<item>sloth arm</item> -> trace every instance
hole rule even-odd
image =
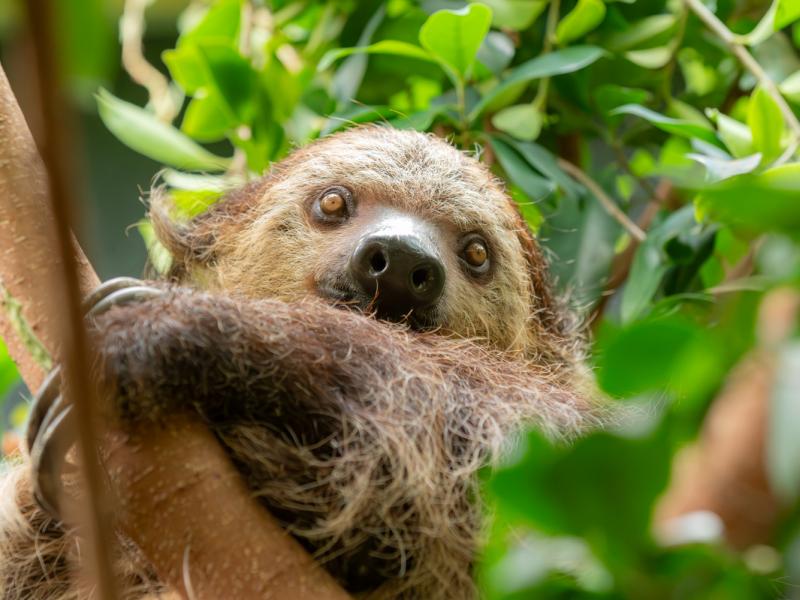
[[[94,320],[101,382],[116,400],[115,412],[126,422],[158,421],[170,414],[196,409],[210,423],[279,418],[294,427],[309,427],[309,414],[337,421],[349,411],[374,409],[394,412],[424,407],[441,407],[440,415],[457,417],[461,427],[472,418],[464,412],[476,414],[476,427],[488,427],[494,434],[527,418],[556,433],[580,428],[592,412],[591,402],[566,382],[561,370],[521,359],[466,340],[457,340],[435,333],[420,334],[312,299],[291,303],[274,300],[249,300],[209,294],[185,288],[172,288],[166,295],[138,304],[116,307]]]

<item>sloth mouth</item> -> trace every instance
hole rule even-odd
[[[380,305],[376,303],[376,298],[367,295],[347,285],[343,282],[326,282],[318,281],[316,287],[317,295],[322,299],[327,301],[337,308],[354,311],[379,320],[396,323],[406,324],[412,329],[418,331],[425,331],[435,329],[440,326],[438,311],[435,306],[424,310],[412,309],[400,316],[387,314],[381,311]]]

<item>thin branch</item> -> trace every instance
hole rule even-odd
[[[617,205],[594,180],[578,167],[572,163],[561,158],[558,158],[558,163],[561,168],[571,176],[586,187],[598,200],[612,217],[619,222],[622,226],[632,237],[641,242],[646,239],[646,233],[621,210]]]
[[[54,45],[56,20],[53,3],[46,0],[30,0],[28,12],[30,27],[35,43],[35,74],[40,95],[43,129],[42,155],[49,179],[51,212],[53,216],[56,252],[60,259],[60,268],[56,271],[62,299],[61,314],[66,324],[61,357],[65,367],[66,393],[75,411],[78,447],[85,497],[80,504],[79,523],[86,528],[90,573],[95,580],[99,598],[113,600],[119,597],[111,563],[112,535],[104,509],[105,487],[96,453],[98,435],[95,416],[97,406],[96,391],[90,376],[91,355],[81,307],[80,265],[75,256],[70,223],[75,206],[70,179],[72,170],[67,159],[71,137],[66,131],[68,116],[59,83],[58,61]]]
[[[727,44],[733,54],[738,58],[745,68],[751,72],[779,107],[795,138],[800,138],[800,122],[781,94],[775,83],[748,51],[745,46],[739,43],[737,36],[712,12],[699,0],[683,0],[686,4],[711,30]]]
[[[180,109],[176,104],[169,86],[169,81],[161,72],[148,62],[143,53],[143,37],[145,29],[145,10],[152,0],[126,0],[120,22],[120,32],[122,47],[122,62],[123,66],[133,80],[147,89],[150,102],[153,106],[157,119],[169,123],[173,121]]]

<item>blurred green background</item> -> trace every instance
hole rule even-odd
[[[486,474],[488,542],[476,575],[489,598],[800,598],[800,533],[797,502],[800,485],[800,351],[797,319],[800,306],[800,24],[798,0],[679,0],[289,1],[63,0],[57,4],[60,56],[72,103],[72,120],[82,219],[78,236],[101,277],[141,274],[147,257],[158,271],[170,258],[152,238],[141,198],[155,181],[175,197],[178,220],[202,211],[226,189],[262,173],[295,146],[355,123],[377,121],[439,134],[483,160],[503,179],[548,253],[558,287],[585,320],[592,339],[589,358],[601,387],[624,417],[614,431],[596,432],[568,446],[530,432],[500,471]],[[23,2],[0,4],[0,58],[36,136],[39,127]],[[0,352],[0,386],[6,429],[19,428],[25,412],[13,366]],[[658,501],[670,481],[690,515],[678,520],[653,519]],[[693,458],[687,454],[705,425],[721,435],[704,439]],[[671,468],[682,455],[688,470]],[[707,425],[712,405],[717,426]],[[719,516],[697,509],[719,507]]]

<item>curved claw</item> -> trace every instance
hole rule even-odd
[[[61,370],[58,366],[47,377],[34,398],[26,433],[26,443],[31,459],[32,477],[35,497],[40,506],[57,519],[61,518],[62,479],[67,467],[66,456],[73,444],[74,418],[71,405],[60,395]],[[164,290],[142,284],[139,280],[124,277],[108,280],[91,293],[82,304],[87,317],[95,317],[116,306],[142,301],[162,295]]]
[[[125,305],[154,298],[163,295],[164,291],[154,287],[143,285],[138,281],[138,285],[113,291],[98,301],[90,308],[86,314],[87,317],[96,317],[113,307]]]
[[[72,444],[73,419],[72,405],[66,403],[60,394],[48,411],[39,436],[35,439],[30,453],[31,465],[34,475],[33,479],[34,495],[39,505],[57,519],[61,518],[60,499],[63,495],[62,490],[62,476],[65,471],[66,456]]]
[[[26,434],[25,438],[27,450],[30,453],[41,428],[42,423],[50,408],[53,402],[57,400],[59,393],[61,378],[61,369],[58,365],[49,373],[40,387],[33,399],[29,414],[26,430]]]
[[[124,288],[137,287],[142,285],[142,281],[131,277],[117,277],[102,283],[84,299],[82,306],[84,313],[88,313],[95,305],[109,295]]]

